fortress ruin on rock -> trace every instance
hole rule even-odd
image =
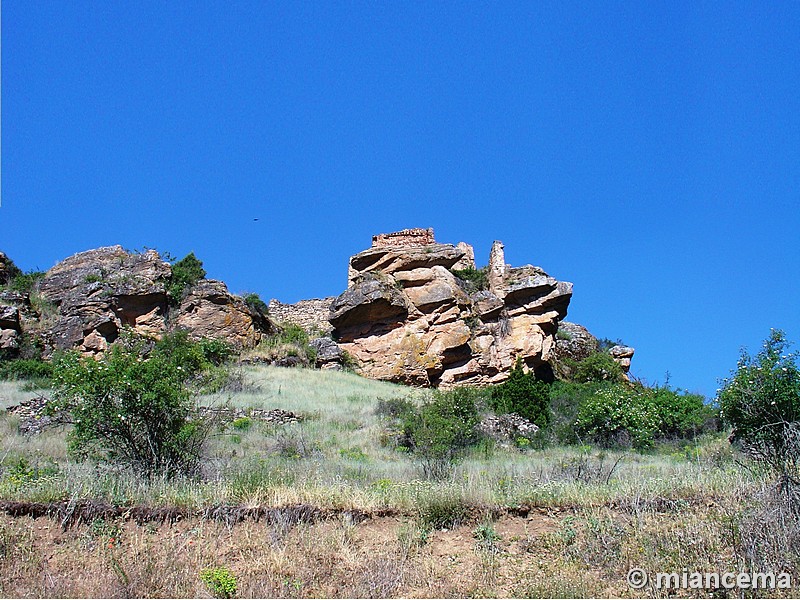
[[[581,326],[565,323],[570,332],[577,331],[575,341],[569,344],[555,336],[567,313],[573,287],[571,283],[559,281],[537,266],[513,267],[505,263],[503,243],[494,241],[487,266],[477,271],[473,247],[463,241],[455,245],[438,243],[430,229],[410,229],[373,236],[371,248],[350,257],[347,290],[337,298],[308,300],[292,305],[270,302],[271,315],[278,320],[291,321],[323,332],[326,323],[340,346],[355,360],[360,373],[367,377],[421,386],[484,385],[504,381],[518,358],[542,379],[549,380],[558,374],[561,359],[590,353],[593,337]],[[628,353],[617,350],[619,361],[628,367],[633,350]]]

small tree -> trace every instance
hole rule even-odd
[[[123,343],[113,345],[102,359],[84,358],[73,352],[62,355],[56,362],[53,379],[54,389],[54,410],[68,410],[75,425],[68,437],[69,450],[81,458],[92,456],[137,469],[148,475],[163,474],[170,476],[196,472],[210,425],[198,417],[186,383],[208,365],[200,346],[188,340],[184,332],[167,335],[153,347],[143,338],[126,338]]]
[[[794,509],[800,509],[800,502],[796,496],[798,491],[800,458],[800,372],[797,365],[798,354],[786,351],[790,345],[786,340],[784,333],[778,330],[772,330],[771,335],[764,343],[761,351],[753,358],[743,350],[736,370],[729,379],[724,380],[718,395],[722,418],[732,427],[731,441],[739,445],[743,451],[755,461],[766,467],[779,478],[779,489],[785,493]]]
[[[445,392],[434,392],[433,398],[419,407],[416,411],[408,410],[402,414],[404,437],[410,444],[410,448],[421,460],[423,473],[428,477],[434,479],[441,479],[448,475],[454,462],[462,451],[477,441],[476,427],[479,421],[479,417],[475,403],[475,394],[467,388],[456,388]]]
[[[549,386],[545,383],[536,379],[532,372],[526,373],[523,368],[521,359],[518,359],[507,380],[492,389],[491,400],[492,408],[499,413],[516,413],[543,429],[547,426],[550,420],[550,399]]]
[[[203,263],[197,258],[192,251],[187,256],[172,265],[172,273],[169,281],[167,285],[167,290],[171,304],[179,304],[183,297],[186,290],[194,285],[206,276],[206,272],[203,267]]]

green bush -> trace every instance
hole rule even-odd
[[[237,582],[234,574],[226,567],[217,567],[215,568],[206,568],[202,570],[199,575],[201,580],[205,583],[209,591],[214,597],[227,599],[232,598],[236,595],[237,589]]]
[[[586,358],[578,362],[574,362],[570,365],[572,368],[572,380],[579,383],[597,382],[604,381],[618,382],[624,380],[623,372],[619,364],[606,352],[601,351],[592,354]]]
[[[450,271],[457,277],[466,283],[469,292],[487,290],[489,286],[488,281],[488,267],[484,267],[479,269],[469,267],[466,269],[461,270],[453,269]]]
[[[516,413],[543,429],[547,426],[550,420],[550,393],[548,384],[535,379],[533,372],[525,372],[522,365],[522,361],[518,359],[507,380],[493,388],[491,394],[491,406],[497,413]]]
[[[71,415],[75,425],[68,436],[69,450],[80,458],[94,457],[136,469],[148,475],[163,474],[167,476],[195,473],[198,468],[202,449],[209,430],[208,421],[200,420],[186,384],[208,365],[199,344],[189,341],[184,331],[168,335],[151,347],[151,342],[125,333],[124,343],[114,344],[102,359],[83,358],[73,351],[57,358],[53,377],[55,410],[67,410]]]
[[[0,379],[5,380],[26,380],[40,384],[40,387],[48,387],[53,374],[53,367],[52,363],[36,359],[15,359],[0,362]]]
[[[46,273],[39,271],[31,271],[24,273],[18,272],[12,279],[9,287],[13,291],[24,294],[30,293],[35,287],[36,283],[44,277]]]
[[[226,362],[236,354],[231,345],[221,340],[204,338],[199,341],[198,344],[204,358],[208,363],[219,366]]]
[[[655,441],[692,438],[707,429],[707,423],[714,417],[715,409],[705,404],[703,396],[674,390],[665,387],[649,388],[641,385],[612,383],[605,383],[594,389],[590,396],[586,397],[579,408],[575,423],[576,433],[605,447],[630,446],[640,450],[651,447]]]
[[[579,408],[604,384],[596,383],[589,383],[583,384],[564,381],[555,381],[550,386],[550,407],[551,419],[547,428],[542,434],[546,443],[554,445],[581,445],[582,441],[576,431],[575,426]]]
[[[780,478],[782,489],[792,497],[800,484],[800,373],[797,365],[798,353],[788,353],[789,343],[781,331],[773,330],[758,354],[753,357],[742,351],[736,370],[723,384],[717,395],[724,421],[732,427],[732,441],[758,463],[766,467]],[[793,507],[799,500],[793,499]]]
[[[245,416],[233,420],[232,425],[233,428],[240,431],[247,431],[252,427],[253,421],[251,418]]]
[[[659,417],[658,437],[664,439],[676,439],[691,438],[708,429],[709,422],[715,418],[717,411],[706,403],[703,396],[686,392],[681,392],[664,387],[659,387],[650,389],[651,400]]]
[[[292,323],[284,323],[282,326],[282,330],[278,335],[279,342],[291,344],[292,343],[300,345],[307,345],[309,341],[309,336],[305,329],[299,325]]]
[[[404,443],[422,462],[423,473],[429,478],[440,479],[448,474],[453,463],[465,449],[477,442],[479,438],[476,432],[479,417],[474,398],[474,393],[467,388],[456,388],[445,392],[435,391],[432,397],[414,411],[405,414],[403,418]]]
[[[192,251],[187,256],[172,265],[172,271],[171,276],[167,284],[167,291],[170,301],[174,305],[179,304],[183,298],[186,291],[206,276],[206,272],[203,267],[203,263],[197,258]]]
[[[268,315],[269,311],[269,308],[266,302],[263,301],[257,293],[246,293],[243,297],[245,303],[254,311],[263,315]]]
[[[622,384],[601,386],[579,409],[575,425],[578,433],[605,447],[626,446],[642,449],[652,446],[659,424],[659,415],[649,396],[642,389]]]

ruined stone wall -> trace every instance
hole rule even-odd
[[[435,244],[434,233],[433,228],[421,229],[423,228],[413,228],[391,233],[373,235],[372,248],[386,248],[422,246]]]
[[[314,337],[316,335],[327,335],[332,331],[332,327],[328,321],[330,308],[336,297],[326,297],[328,298],[303,300],[295,304],[285,304],[273,299],[269,302],[269,313],[272,320],[278,323],[284,322],[293,323],[301,326]]]

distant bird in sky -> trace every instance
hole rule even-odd
[[[257,221],[259,220],[259,218],[255,218],[252,220]]]

